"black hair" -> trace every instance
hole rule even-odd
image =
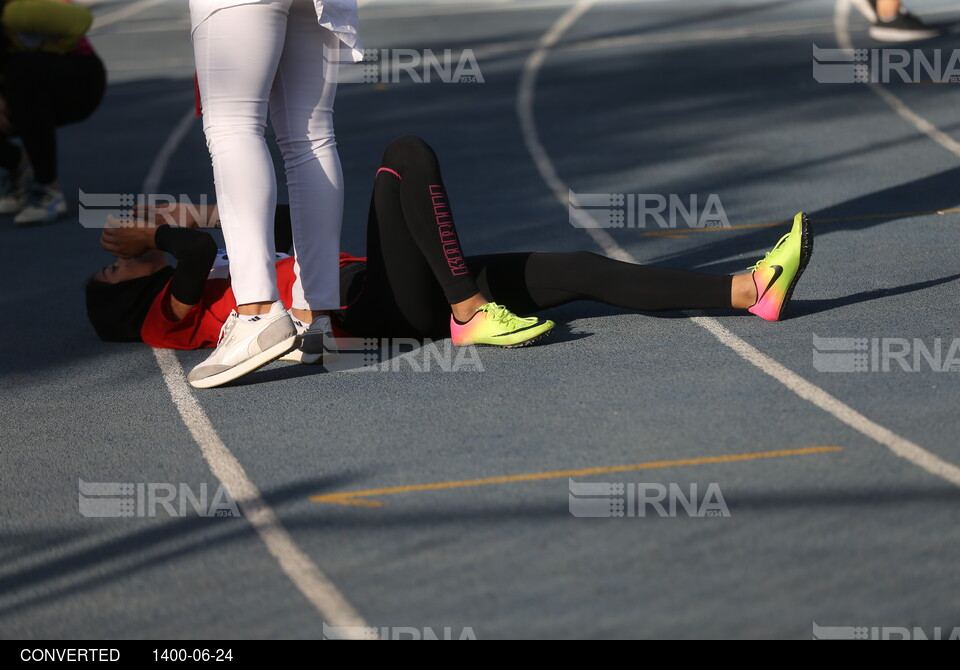
[[[173,276],[174,268],[168,266],[148,276],[124,281],[113,284],[103,282],[91,277],[85,286],[87,315],[90,322],[102,340],[110,342],[133,342],[142,341],[141,329],[152,304]]]

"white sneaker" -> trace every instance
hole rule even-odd
[[[235,310],[224,324],[217,348],[208,359],[193,369],[188,376],[189,383],[195,388],[213,388],[237,379],[275,360],[289,351],[297,343],[297,332],[292,320],[281,302],[275,302],[269,313],[259,317],[257,321],[249,322],[240,320]]]
[[[313,321],[311,325],[307,327],[297,321],[298,346],[279,360],[311,365],[316,364],[329,364],[339,360],[339,349],[333,332],[331,320],[328,315],[322,315]]]
[[[55,222],[67,212],[66,200],[62,191],[44,186],[34,185],[29,190],[26,204],[14,219],[14,225],[29,225]]]
[[[0,215],[18,214],[27,204],[28,198],[28,185],[33,178],[32,169],[28,162],[23,162],[16,170],[0,175]]]

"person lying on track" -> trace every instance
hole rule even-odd
[[[535,317],[519,317],[577,301],[592,301],[640,312],[743,309],[771,322],[782,319],[813,250],[811,222],[803,212],[796,216],[791,230],[747,275],[714,275],[621,262],[586,251],[570,253],[535,252],[464,256],[435,152],[423,139],[407,135],[389,144],[376,175],[368,223],[366,258],[341,254],[341,309],[334,318],[339,335],[365,338],[452,339],[455,345],[527,346],[547,335],[555,323]],[[220,256],[213,236],[199,228],[216,226],[216,207],[190,209],[178,206],[164,215],[178,218],[182,226],[163,224],[163,219],[119,223],[102,231],[101,245],[116,256],[116,262],[93,275],[85,286],[88,317],[101,338],[108,341],[141,341],[158,348],[194,349],[213,348],[224,337],[242,337],[242,333],[223,332],[236,305],[228,279],[228,260]],[[289,307],[294,279],[294,259],[280,256],[275,264],[283,302]],[[301,338],[283,359],[320,364],[322,346]],[[288,208],[277,208],[277,249],[290,248]],[[193,387],[206,388],[222,384],[215,370],[205,376],[190,374]],[[176,267],[169,266],[166,253],[178,259]],[[267,348],[269,341],[249,345]]]

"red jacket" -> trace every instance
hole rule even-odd
[[[217,345],[222,327],[237,305],[230,283],[229,278],[212,278],[207,280],[200,303],[196,306],[180,321],[175,321],[168,307],[170,303],[170,287],[169,283],[153,302],[141,330],[142,341],[153,347],[187,350],[212,348]],[[295,281],[294,258],[286,258],[276,262],[277,280],[280,297],[288,310],[292,304],[292,292]],[[366,260],[345,254],[340,254],[340,267]],[[344,337],[350,336],[339,330],[335,325],[335,336]]]

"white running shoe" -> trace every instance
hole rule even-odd
[[[37,185],[33,185],[28,191],[26,204],[13,220],[15,225],[22,226],[55,222],[67,212],[67,204],[63,192],[56,189]]]
[[[333,331],[330,315],[321,315],[308,327],[301,325],[297,325],[298,337],[298,346],[279,360],[311,365],[316,364],[329,364],[339,360],[339,349]]]
[[[276,302],[268,313],[251,322],[240,320],[236,311],[231,314],[222,329],[219,343],[213,354],[189,373],[188,382],[195,388],[213,388],[235,380],[279,358],[297,344],[297,331],[282,302]]]

